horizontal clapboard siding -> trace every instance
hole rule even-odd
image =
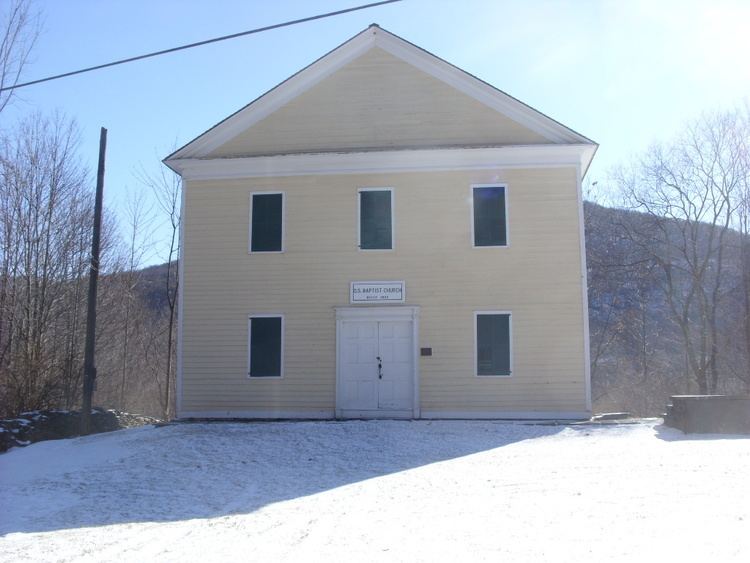
[[[211,153],[210,157],[243,156],[381,148],[525,144],[548,143],[546,139],[441,81],[378,48],[374,48],[345,66]]]
[[[349,282],[356,280],[405,280],[407,305],[420,305],[420,346],[433,348],[433,356],[420,358],[421,408],[431,412],[508,411],[585,411],[584,347],[576,170],[551,169],[356,175],[192,182],[186,184],[182,411],[207,411],[333,410],[335,399],[335,306],[349,305]],[[505,310],[513,312],[513,372],[511,378],[474,377],[474,310]],[[275,380],[247,379],[247,316],[265,313],[284,313],[285,320],[284,378]],[[506,183],[507,187],[509,248],[471,248],[470,184]],[[357,250],[357,188],[372,186],[393,187],[395,250],[374,253]],[[248,254],[249,195],[254,191],[285,191],[286,199],[285,252],[278,254]]]

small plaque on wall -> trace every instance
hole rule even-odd
[[[405,302],[405,281],[377,281],[371,282],[359,281],[351,282],[350,293],[350,303],[397,302]]]

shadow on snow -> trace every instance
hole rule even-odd
[[[324,422],[230,423],[185,424],[85,437],[63,442],[49,453],[65,456],[81,456],[112,447],[108,440],[114,440],[117,453],[98,462],[71,464],[70,468],[47,470],[41,476],[23,482],[8,495],[13,480],[0,478],[4,491],[0,491],[0,505],[11,499],[0,517],[0,535],[16,532],[38,532],[136,522],[164,522],[252,513],[264,506],[419,467],[557,433],[567,426],[535,426],[486,421],[332,421]],[[41,457],[45,450],[38,450],[36,458],[24,455],[47,443],[42,443],[11,453],[14,464]],[[0,455],[0,474],[8,459]],[[45,460],[54,467],[56,460],[46,455]]]

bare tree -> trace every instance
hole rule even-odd
[[[132,374],[133,362],[131,357],[132,351],[130,347],[131,332],[139,307],[139,299],[138,286],[141,276],[140,268],[144,257],[150,246],[149,236],[152,222],[151,208],[147,203],[144,192],[134,192],[128,197],[125,208],[127,256],[126,255],[125,271],[121,274],[122,290],[121,297],[124,303],[124,315],[121,341],[122,345],[121,374],[119,401],[120,408],[125,410],[126,404],[128,376]]]
[[[639,228],[626,231],[632,243],[651,258],[660,270],[662,286],[671,317],[679,328],[689,375],[700,393],[716,393],[720,378],[719,362],[720,340],[718,316],[726,287],[725,278],[727,241],[738,205],[737,195],[748,172],[742,165],[740,118],[736,111],[717,114],[705,115],[686,129],[672,144],[655,146],[629,170],[620,170],[616,176],[625,204],[645,214]]]
[[[664,311],[660,308],[659,273],[651,259],[629,240],[628,232],[642,230],[643,217],[638,213],[621,209],[613,209],[587,202],[584,207],[586,223],[591,359],[592,399],[596,410],[623,410],[640,415],[654,415],[664,408],[664,399],[675,387],[671,358],[674,356],[673,335],[664,328]]]
[[[78,395],[80,376],[80,330],[83,292],[78,290],[84,277],[87,252],[84,242],[91,223],[91,195],[87,187],[87,176],[76,155],[78,137],[75,125],[60,116],[50,120],[35,114],[21,123],[18,129],[4,139],[0,151],[0,389],[1,402],[10,412],[47,405],[72,405]]]
[[[737,138],[740,163],[745,172],[744,176],[740,179],[739,202],[737,209],[737,227],[740,233],[739,252],[739,266],[741,282],[742,297],[745,367],[737,371],[739,378],[744,384],[746,392],[750,393],[750,106],[746,103],[745,107],[739,112],[740,118],[738,125],[740,133]]]
[[[11,88],[18,83],[20,77],[29,60],[30,55],[40,31],[39,18],[31,9],[30,0],[6,0],[0,7],[0,89]],[[0,91],[0,113],[11,100],[14,93],[13,89]]]
[[[162,165],[157,173],[150,174],[143,170],[139,173],[140,181],[151,189],[156,199],[158,208],[165,222],[168,233],[167,242],[164,247],[164,255],[167,270],[164,282],[164,294],[167,306],[166,341],[164,352],[164,367],[161,397],[163,408],[163,418],[169,419],[174,411],[172,404],[174,400],[173,389],[175,378],[175,364],[177,305],[179,290],[179,271],[181,204],[182,186],[181,179]]]

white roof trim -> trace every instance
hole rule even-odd
[[[593,142],[516,99],[430,53],[376,26],[371,26],[289,78],[167,157],[164,161],[173,161],[177,159],[205,157],[219,147],[229,141],[361,55],[374,47],[378,47],[440,80],[546,138],[553,143],[570,143],[593,144]]]
[[[471,148],[408,150],[301,154],[232,158],[196,159],[177,159],[168,161],[169,166],[187,180],[207,180],[310,175],[323,175],[430,171],[554,167],[580,167],[585,171],[593,156],[597,145],[585,144],[571,145],[535,145]]]

